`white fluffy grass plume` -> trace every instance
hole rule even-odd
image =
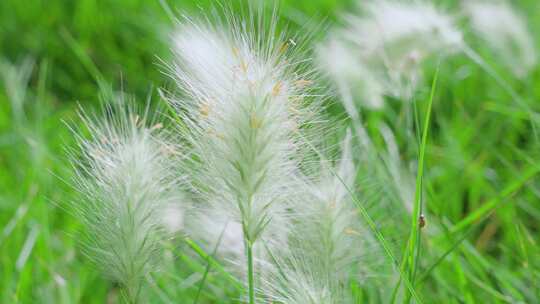
[[[357,54],[350,48],[352,47],[338,37],[333,37],[324,43],[319,45],[317,49],[317,57],[318,63],[322,70],[332,79],[335,84],[343,102],[347,112],[352,116],[357,115],[357,108],[353,100],[359,98],[364,106],[375,109],[381,108],[384,104],[383,96],[385,91],[383,86]]]
[[[489,45],[511,70],[516,77],[523,77],[527,75],[530,70],[536,66],[538,60],[538,56],[532,36],[528,29],[524,18],[517,12],[506,1],[465,1],[464,8],[469,17],[473,29],[481,39],[483,39]]]
[[[351,280],[360,280],[367,272],[371,273],[368,268],[374,265],[362,258],[368,255],[368,251],[373,250],[374,240],[371,235],[359,222],[359,217],[350,200],[350,192],[355,186],[356,168],[352,159],[351,136],[349,131],[342,144],[342,158],[334,169],[327,163],[322,163],[319,180],[308,187],[305,200],[294,210],[298,216],[291,227],[287,248],[270,246],[271,257],[269,265],[272,265],[264,275],[264,292],[267,297],[280,303],[292,304],[309,303],[347,303],[349,299],[347,284]]]
[[[349,39],[360,47],[359,51],[363,56],[372,57],[379,57],[382,51],[385,58],[379,58],[389,60],[389,64],[400,64],[404,60],[411,59],[412,55],[422,58],[435,52],[443,50],[448,47],[461,46],[462,38],[460,31],[454,26],[452,18],[437,8],[430,2],[417,0],[405,1],[383,0],[381,1],[368,1],[360,5],[361,14],[357,16],[352,15],[348,17],[349,30],[345,34]]]
[[[90,138],[77,135],[80,153],[71,155],[76,171],[74,187],[80,194],[80,199],[74,203],[76,214],[85,225],[86,233],[85,251],[105,275],[122,286],[126,300],[131,303],[140,302],[145,275],[156,268],[162,241],[167,236],[163,221],[163,213],[170,205],[178,203],[177,188],[177,179],[171,175],[177,173],[173,169],[170,148],[166,141],[166,137],[160,131],[160,124],[154,124],[146,119],[146,115],[139,116],[133,111],[124,109],[119,106],[106,106],[102,118],[96,118],[85,114],[81,115]]]
[[[262,17],[252,16],[243,21],[230,16],[224,22],[213,24],[207,21],[198,22],[187,20],[180,22],[173,36],[174,44],[175,64],[170,68],[184,96],[173,99],[179,115],[186,124],[182,136],[188,140],[195,163],[187,165],[192,171],[194,189],[203,203],[200,209],[202,213],[220,214],[220,224],[212,225],[218,230],[212,235],[219,235],[224,223],[229,222],[228,227],[241,227],[243,246],[239,246],[238,238],[226,234],[224,247],[245,250],[243,254],[248,260],[247,276],[253,276],[252,248],[262,237],[265,243],[280,239],[287,220],[286,207],[295,195],[298,166],[297,153],[300,138],[297,134],[308,119],[310,111],[306,109],[304,99],[309,97],[310,74],[304,71],[304,65],[291,55],[296,51],[296,41],[276,31],[275,17],[269,20]]]
[[[342,49],[351,53],[347,58],[356,57],[352,62],[362,62],[362,72],[357,74],[357,79],[350,79],[357,82],[368,80],[371,88],[365,89],[361,97],[363,105],[376,108],[382,105],[382,95],[386,95],[409,100],[421,82],[422,77],[421,64],[424,60],[434,55],[444,55],[459,51],[463,43],[462,34],[454,24],[453,19],[428,1],[407,1],[381,0],[379,1],[363,1],[359,6],[360,13],[345,15],[346,24],[341,28],[332,32],[332,38],[329,43],[340,43]],[[328,58],[329,54],[319,57],[324,67],[332,66],[333,62],[342,60],[337,57],[341,53],[335,53],[336,58]],[[378,91],[381,96],[374,95]]]

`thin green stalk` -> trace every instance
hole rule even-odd
[[[465,233],[454,243],[430,266],[427,269],[420,277],[416,285],[420,285],[424,283],[429,276],[430,273],[440,264],[466,239],[471,235],[474,230],[471,226],[468,231]]]
[[[198,245],[192,240],[186,237],[185,241],[201,258],[211,262],[213,267],[223,274],[238,290],[242,290],[242,286],[240,282],[232,275],[224,269],[224,267],[209,254],[208,254]]]
[[[208,256],[206,260],[207,261],[207,265],[201,281],[201,283],[199,287],[193,303],[197,304],[202,290],[206,281],[209,272],[212,265],[211,261],[210,259],[216,254],[221,242],[228,223],[226,223],[223,228],[219,236],[215,246],[211,255]]]
[[[81,63],[89,74],[95,80],[97,85],[101,88],[107,88],[107,87],[104,75],[102,74],[97,66],[92,60],[85,50],[80,44],[71,34],[65,27],[60,29],[60,34],[61,36],[72,50]]]
[[[414,284],[414,279],[416,272],[417,262],[420,252],[419,234],[420,234],[419,220],[422,208],[422,189],[425,158],[425,153],[427,145],[427,137],[431,115],[431,111],[434,97],[435,90],[437,83],[439,71],[439,67],[437,67],[432,83],[429,100],[428,103],[426,116],[424,122],[421,140],[420,149],[415,187],[415,197],[412,215],[411,228],[409,238],[405,250],[405,254],[403,257],[400,267],[401,272],[404,274],[408,265],[408,277],[410,282]],[[393,291],[392,298],[392,303],[394,302],[400,285],[403,279],[400,277]],[[404,303],[410,302],[410,294],[408,294]],[[418,123],[418,119],[416,119],[417,125]]]
[[[422,189],[426,147],[427,147],[427,138],[429,127],[432,106],[439,73],[439,68],[437,68],[434,77],[431,88],[430,97],[428,103],[427,111],[424,123],[422,135],[418,165],[418,170],[416,179],[415,200],[413,208],[410,236],[411,242],[409,248],[409,254],[410,267],[409,269],[410,279],[414,284],[414,274],[416,270],[416,255],[419,250],[419,235],[420,229],[419,222],[419,218],[421,214],[422,206]]]
[[[254,284],[253,263],[252,244],[250,240],[246,240],[247,253],[248,279],[248,286],[249,302],[250,304],[254,304],[255,302],[254,289]]]

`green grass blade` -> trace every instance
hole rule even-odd
[[[504,198],[505,199],[512,195],[516,192],[523,187],[523,185],[540,172],[540,166],[534,166],[527,169],[523,175],[518,179],[509,185],[497,196],[493,198],[471,213],[451,228],[450,232],[454,234],[468,227],[478,221],[483,217],[494,210],[497,206],[504,202]]]
[[[216,260],[210,255],[205,252],[201,247],[192,240],[186,237],[185,241],[190,247],[193,250],[202,258],[205,260],[209,261],[215,269],[216,269],[226,277],[234,286],[236,288],[239,290],[243,290],[244,288],[242,284],[235,277],[225,270],[223,266]]]
[[[212,263],[210,262],[210,258],[214,257],[220,245],[225,231],[227,226],[227,224],[225,224],[219,236],[215,246],[211,255],[206,259],[207,263],[203,276],[193,303],[197,304],[202,290],[205,284],[207,276],[211,268]]]

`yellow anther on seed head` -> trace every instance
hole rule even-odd
[[[233,47],[232,50],[233,53],[236,58],[239,58],[239,49],[237,47]]]
[[[225,138],[223,134],[219,133],[212,129],[210,129],[207,131],[209,135],[212,135],[220,139],[224,140]]]
[[[282,44],[279,49],[279,54],[282,54],[286,52],[288,48],[288,46],[289,46],[287,42],[286,42],[282,43]]]
[[[163,126],[163,124],[162,123],[158,123],[156,124],[153,126],[152,126],[150,130],[158,130],[162,128]]]
[[[272,96],[278,96],[281,92],[282,86],[282,82],[278,82],[273,86],[272,91]]]
[[[361,235],[360,232],[359,232],[352,228],[345,228],[345,231],[344,229],[345,234],[352,235]]]
[[[294,121],[292,121],[289,128],[292,132],[296,132],[300,130],[299,129],[298,123],[297,123]]]
[[[247,65],[245,61],[244,60],[240,60],[240,67],[243,73],[247,73],[248,66]]]
[[[296,96],[291,96],[289,99],[291,109],[297,110],[303,102],[303,97],[298,95]]]
[[[256,115],[255,113],[252,113],[250,117],[250,124],[251,128],[256,129],[258,129],[261,125],[262,122],[261,121]]]
[[[314,82],[313,81],[304,79],[300,79],[295,82],[295,86],[300,89],[310,85]]]
[[[160,151],[165,155],[172,155],[176,154],[176,152],[174,148],[170,145],[166,144],[164,144],[160,147]]]
[[[335,199],[332,199],[330,203],[330,207],[331,209],[335,209],[337,205],[337,203]]]
[[[210,110],[210,108],[208,104],[205,103],[200,106],[199,111],[202,116],[206,118],[207,117],[208,117]]]
[[[296,106],[292,104],[288,106],[289,114],[294,115],[300,114],[299,113],[299,112]]]

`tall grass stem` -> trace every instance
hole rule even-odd
[[[248,277],[248,288],[249,302],[250,304],[254,304],[255,302],[254,287],[254,275],[253,258],[252,245],[251,241],[247,240],[246,241],[247,255]]]

